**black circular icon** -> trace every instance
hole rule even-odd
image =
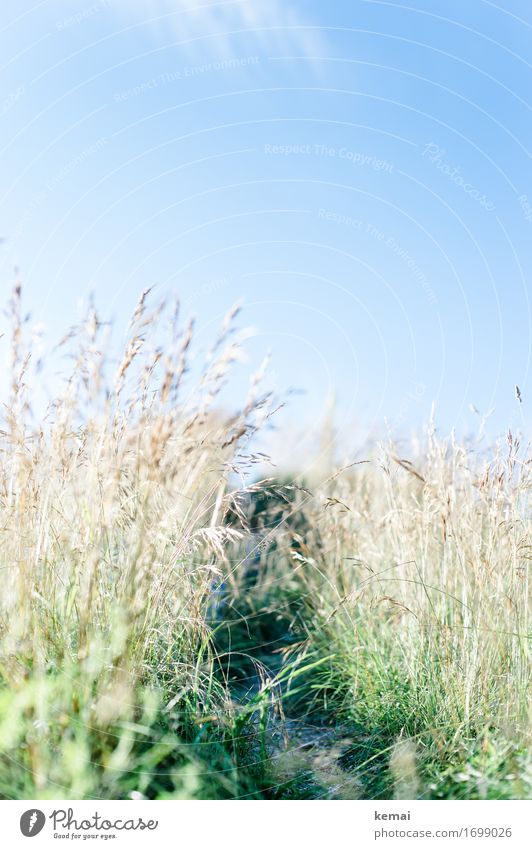
[[[27,837],[32,837],[40,833],[45,824],[46,818],[44,813],[37,809],[29,809],[23,813],[20,819],[20,828],[23,835]]]

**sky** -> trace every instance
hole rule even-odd
[[[43,0],[3,4],[0,11],[0,266],[4,301],[18,272],[31,314],[54,340],[76,317],[91,292],[102,315],[125,324],[141,290],[153,284],[160,295],[179,296],[184,314],[196,316],[198,349],[207,348],[227,309],[242,300],[241,326],[251,326],[247,363],[240,364],[227,403],[237,403],[253,368],[271,351],[268,386],[283,395],[293,389],[279,421],[280,435],[317,432],[332,409],[339,435],[356,443],[385,428],[398,437],[422,426],[433,408],[441,430],[468,433],[492,410],[487,427],[493,435],[507,428],[526,430],[532,418],[530,271],[532,267],[532,178],[531,160],[532,6],[524,0],[408,0],[338,0],[332,3],[296,0]],[[515,384],[521,388],[522,405],[515,399]]]

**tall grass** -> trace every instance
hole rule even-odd
[[[0,623],[0,794],[5,797],[51,796],[76,798],[90,796],[234,794],[241,785],[227,742],[234,713],[224,681],[218,677],[205,611],[230,568],[225,551],[245,530],[239,522],[224,523],[228,508],[238,517],[242,482],[254,461],[245,444],[269,410],[255,380],[240,412],[230,417],[214,410],[215,402],[232,365],[241,353],[232,325],[235,311],[230,312],[200,374],[187,383],[192,326],[180,330],[176,314],[161,305],[148,310],[146,291],[136,305],[121,358],[114,360],[107,334],[94,309],[62,341],[53,361],[62,353],[72,362],[66,378],[44,412],[32,408],[41,373],[26,342],[29,330],[22,318],[19,286],[11,302],[11,392],[2,417],[0,481],[1,568]]]
[[[202,368],[191,362],[193,326],[180,327],[177,312],[141,296],[130,323],[122,355],[116,360],[108,329],[93,309],[62,340],[51,360],[70,363],[65,379],[47,377],[30,340],[17,286],[10,306],[10,376],[0,435],[0,572],[0,797],[113,798],[279,797],[518,798],[530,796],[532,782],[529,705],[529,572],[532,543],[530,509],[531,459],[512,434],[492,452],[438,438],[432,424],[423,442],[411,447],[376,446],[366,461],[330,472],[326,481],[258,480],[253,438],[272,413],[271,397],[261,393],[259,372],[238,413],[223,413],[220,393],[242,351],[231,310]]]
[[[492,454],[437,437],[432,424],[422,445],[400,449],[392,445],[377,447],[370,459],[332,475],[291,505],[285,521],[264,532],[264,546],[271,545],[260,583],[251,594],[270,612],[285,610],[286,626],[293,638],[292,653],[332,658],[316,670],[306,683],[304,709],[349,726],[353,744],[345,750],[344,766],[358,775],[364,794],[389,797],[407,792],[419,797],[490,798],[520,798],[531,795],[532,772],[529,702],[530,589],[532,460],[510,433]]]

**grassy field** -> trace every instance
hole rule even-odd
[[[2,530],[0,612],[0,797],[5,798],[530,798],[532,787],[529,700],[529,575],[532,540],[529,454],[511,434],[492,450],[437,437],[434,425],[412,446],[374,445],[362,461],[316,475],[259,478],[265,459],[256,452],[256,432],[268,425],[275,405],[256,375],[238,413],[225,414],[218,397],[241,353],[232,310],[201,370],[192,358],[192,327],[181,327],[176,313],[142,295],[132,318],[122,360],[111,357],[107,331],[93,309],[61,342],[53,358],[65,365],[55,400],[40,412],[39,389],[45,373],[23,318],[19,288],[11,302],[11,331],[1,339],[12,363],[1,425],[0,518]]]

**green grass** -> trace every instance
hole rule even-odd
[[[392,445],[374,447],[363,463],[328,470],[327,480],[308,474],[304,487],[289,476],[259,480],[253,440],[276,406],[255,377],[239,412],[222,415],[219,396],[241,351],[231,311],[202,369],[188,373],[192,337],[163,306],[148,307],[147,292],[139,300],[119,363],[110,354],[104,327],[93,310],[62,342],[73,364],[46,411],[33,408],[41,369],[33,359],[17,289],[11,302],[11,385],[0,428],[0,518],[4,541],[0,556],[0,796],[4,798],[530,798],[532,779],[529,703],[529,565],[532,548],[529,456],[512,435],[492,451],[437,438],[433,425],[411,454]]]
[[[418,455],[415,466],[388,453],[317,487],[312,498],[300,495],[307,526],[290,529],[291,517],[275,532],[255,586],[241,588],[240,610],[246,597],[249,611],[259,607],[272,623],[270,635],[278,644],[294,642],[289,657],[331,657],[309,676],[294,705],[288,698],[285,709],[337,722],[351,741],[339,759],[343,770],[358,777],[360,795],[375,799],[405,795],[423,798],[529,798],[531,790],[529,675],[529,466],[520,455],[518,443],[510,436],[503,456],[499,450],[488,462],[454,443],[445,444],[429,433],[424,455]],[[269,634],[262,623],[259,642],[267,646]],[[278,627],[284,621],[285,633],[280,640]]]

